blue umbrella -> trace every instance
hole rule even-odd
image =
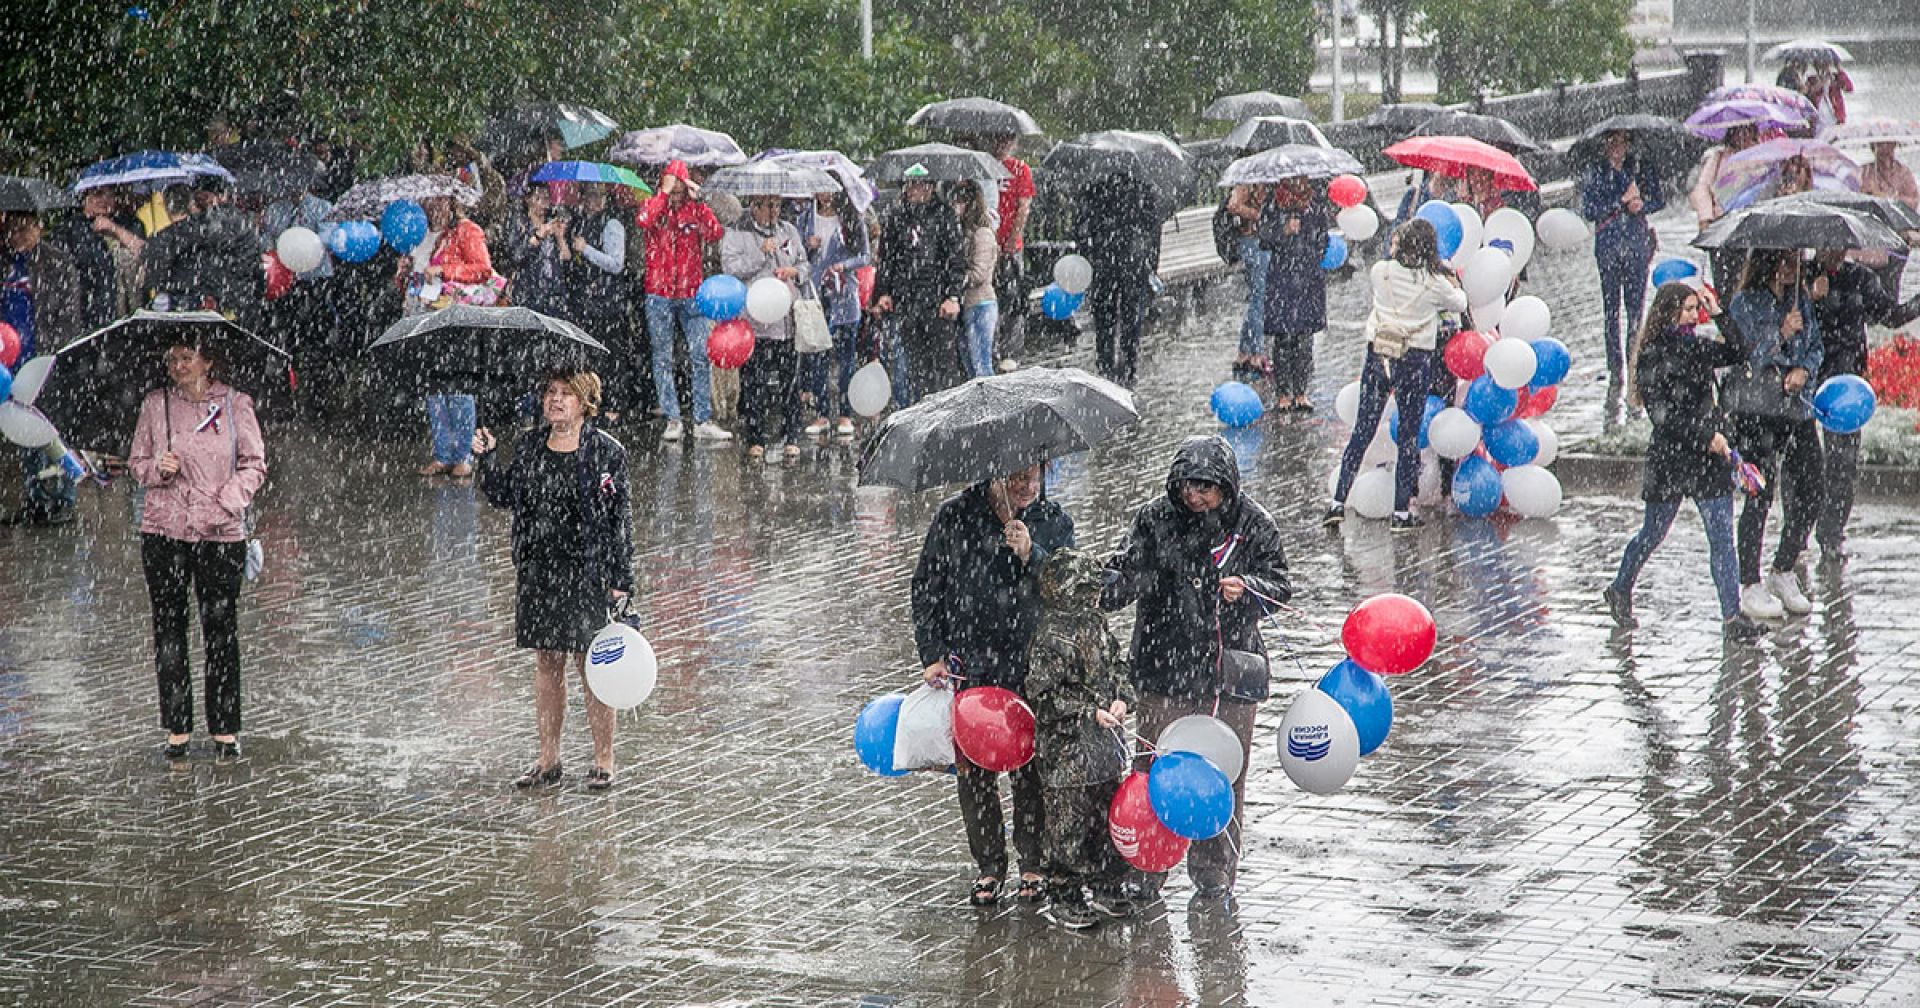
[[[232,180],[232,174],[207,154],[145,150],[101,161],[82,171],[73,188],[77,192],[92,188],[144,182],[166,184],[185,181],[198,176],[217,176]]]

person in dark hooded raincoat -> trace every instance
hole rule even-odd
[[[1154,297],[1153,282],[1159,263],[1162,217],[1157,199],[1148,184],[1122,172],[1085,185],[1079,195],[1074,214],[1073,237],[1077,250],[1091,262],[1093,277],[1086,297],[1095,321],[1097,365],[1101,376],[1130,389],[1135,383],[1137,364],[1148,309]]]
[[[1271,200],[1264,206],[1256,229],[1261,244],[1270,255],[1266,272],[1263,313],[1264,335],[1270,345],[1277,408],[1308,413],[1313,407],[1307,395],[1313,368],[1313,343],[1315,335],[1326,327],[1326,273],[1321,267],[1334,217],[1326,200],[1317,196],[1305,179],[1293,178],[1276,186]]]
[[[1229,442],[1215,435],[1187,438],[1169,468],[1164,494],[1141,507],[1122,547],[1108,562],[1108,580],[1101,606],[1112,611],[1137,602],[1130,658],[1132,680],[1138,695],[1141,737],[1151,740],[1178,717],[1199,713],[1215,716],[1232,728],[1249,753],[1257,702],[1266,696],[1266,682],[1227,682],[1222,670],[1238,651],[1264,662],[1265,651],[1258,628],[1269,606],[1289,600],[1292,589],[1278,527],[1264,507],[1241,493],[1239,468]],[[1235,883],[1243,809],[1245,770],[1234,782],[1235,808],[1230,826],[1218,837],[1193,843],[1186,860],[1197,901],[1229,901]],[[1135,878],[1142,899],[1156,899],[1164,874],[1142,874]]]

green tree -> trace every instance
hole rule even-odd
[[[1624,30],[1632,0],[1418,0],[1423,23],[1434,44],[1440,102],[1465,102],[1481,91],[1525,91],[1548,86],[1559,80],[1580,81],[1625,71],[1632,56],[1632,42]]]

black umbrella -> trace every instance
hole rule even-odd
[[[1258,116],[1240,122],[1221,142],[1223,146],[1244,152],[1258,152],[1288,144],[1327,147],[1331,146],[1317,126],[1305,120],[1280,116]]]
[[[1908,247],[1903,239],[1879,220],[1847,209],[1794,199],[1779,199],[1735,211],[1710,224],[1692,243],[1700,249],[1872,249],[1900,251]]]
[[[1707,144],[1689,132],[1677,120],[1648,114],[1625,114],[1614,116],[1586,129],[1566,151],[1565,162],[1578,170],[1603,156],[1606,135],[1616,132],[1630,133],[1632,156],[1646,160],[1662,178],[1677,176],[1689,171]]]
[[[1301,99],[1262,90],[1223,96],[1212,102],[1202,113],[1204,119],[1216,121],[1239,122],[1255,116],[1281,116],[1300,119],[1311,119],[1309,109]]]
[[[1043,132],[1028,113],[1017,107],[983,97],[966,97],[930,103],[921,107],[907,121],[907,125],[957,134],[984,136],[1037,135]]]
[[[60,349],[36,405],[57,425],[69,445],[123,456],[129,448],[142,401],[148,392],[168,381],[162,361],[163,352],[178,341],[189,340],[220,362],[216,378],[258,400],[288,390],[289,353],[214,311],[164,312],[140,310]]]
[[[867,169],[867,177],[879,185],[898,184],[911,176],[917,180],[940,182],[973,180],[993,183],[1011,176],[1006,168],[989,154],[943,143],[928,143],[884,152]],[[923,172],[912,172],[916,166]]]
[[[289,146],[278,141],[256,140],[244,142],[222,150],[218,156],[219,163],[233,175],[235,191],[241,193],[259,193],[273,199],[297,195],[310,189],[320,173],[321,166],[318,160],[302,148]]]
[[[892,486],[912,491],[1003,476],[1035,464],[1090,448],[1120,428],[1138,420],[1132,392],[1075,368],[1027,368],[1011,373],[981,377],[933,395],[888,417],[867,446],[859,468],[861,484]]]
[[[474,145],[497,161],[514,162],[543,160],[545,140],[550,136],[558,135],[566,149],[577,148],[609,136],[619,126],[613,119],[592,108],[572,103],[547,101],[522,104],[488,121]]]
[[[517,399],[546,373],[587,369],[607,348],[574,324],[524,307],[491,307],[456,305],[444,309],[408,316],[390,326],[367,350],[398,378],[396,390],[409,393],[439,389],[476,395],[480,400],[483,420],[489,417],[496,423],[512,418]]]
[[[1755,207],[1764,207],[1795,203],[1823,205],[1837,207],[1871,217],[1897,232],[1920,230],[1920,213],[1902,201],[1845,190],[1832,190],[1818,189],[1787,196],[1777,197],[1758,203]]]
[[[41,213],[71,205],[72,200],[64,190],[40,179],[15,176],[0,176],[0,211]]]
[[[1191,192],[1193,182],[1187,154],[1179,144],[1159,133],[1111,130],[1085,134],[1055,146],[1042,161],[1041,168],[1053,182],[1070,187],[1078,187],[1117,174],[1135,178],[1148,186],[1162,202],[1162,209],[1169,211],[1184,204]]]
[[[1401,136],[1407,135],[1433,117],[1446,111],[1443,106],[1432,102],[1404,102],[1379,105],[1358,122],[1364,128],[1383,130]]]
[[[1540,144],[1512,123],[1498,117],[1451,110],[1442,110],[1411,131],[1409,136],[1463,136],[1483,142],[1512,154],[1537,152],[1543,149]]]

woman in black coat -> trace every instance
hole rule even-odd
[[[1089,260],[1094,275],[1086,297],[1095,323],[1097,367],[1102,377],[1129,388],[1135,384],[1138,359],[1159,262],[1163,215],[1153,190],[1143,181],[1125,173],[1115,173],[1082,187],[1075,210],[1073,235],[1076,249]]]
[[[1313,343],[1315,335],[1326,327],[1326,273],[1321,267],[1334,217],[1326,200],[1317,196],[1305,179],[1296,178],[1280,183],[1263,209],[1256,231],[1262,247],[1269,252],[1263,318],[1265,336],[1270,341],[1277,409],[1310,412],[1313,406],[1307,395],[1313,368]]]
[[[516,637],[518,646],[536,651],[535,703],[540,756],[514,783],[521,788],[555,784],[562,778],[559,747],[566,707],[566,674],[569,664],[582,675],[595,760],[585,779],[588,790],[610,789],[614,767],[613,742],[614,713],[585,686],[584,657],[596,633],[608,623],[608,608],[633,591],[631,505],[626,449],[615,439],[588,422],[599,410],[602,383],[593,373],[579,372],[550,377],[541,396],[544,424],[520,436],[506,465],[499,464],[494,437],[483,427],[474,434],[472,450],[481,459],[480,486],[490,505],[512,509],[512,551],[516,574]]]
[[[1733,426],[1716,402],[1715,371],[1742,361],[1744,350],[1737,338],[1712,339],[1698,332],[1697,324],[1719,310],[1711,292],[1673,281],[1660,287],[1632,354],[1634,404],[1644,406],[1653,425],[1645,469],[1643,526],[1627,544],[1616,576],[1603,595],[1617,624],[1633,627],[1632,591],[1639,572],[1664,538],[1685,498],[1692,497],[1701,515],[1709,543],[1710,565],[1725,631],[1742,639],[1759,635],[1760,627],[1740,613],[1738,568],[1734,542],[1733,473],[1728,433]],[[1734,327],[1723,317],[1720,332],[1731,337]]]

